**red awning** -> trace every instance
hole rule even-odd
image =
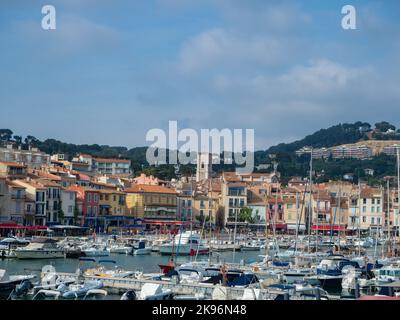
[[[179,225],[190,224],[190,222],[186,221],[168,221],[162,220],[146,220],[142,223],[145,224],[163,225]]]
[[[0,224],[0,230],[1,228],[8,229],[47,229],[47,227],[45,226],[25,226],[13,224]]]
[[[269,228],[272,229],[275,227],[275,229],[287,229],[287,224],[274,224],[276,225],[272,224],[269,224]]]
[[[341,226],[335,225],[334,226],[328,225],[313,225],[312,228],[312,230],[325,231],[349,231],[345,226]]]

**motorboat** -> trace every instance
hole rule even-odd
[[[95,277],[106,278],[112,277],[117,278],[126,278],[135,275],[135,271],[127,271],[116,265],[116,261],[114,260],[104,260],[104,259],[98,261],[98,266],[94,268],[87,269],[83,274],[84,277],[95,276]],[[115,266],[113,269],[107,269],[105,265],[107,264],[111,264]]]
[[[100,289],[104,286],[103,285],[102,281],[98,280],[88,280],[81,284],[70,284],[69,286],[63,285],[59,286],[57,290],[61,292],[64,299],[71,299],[75,298],[76,299],[80,297],[84,297],[88,292],[88,291],[96,289]]]
[[[175,237],[173,241],[168,244],[164,244],[160,246],[160,255],[172,255],[173,253],[179,255],[194,255],[209,254],[209,247],[204,245],[202,242],[200,234],[191,231],[187,231],[182,233],[178,233]]]
[[[254,240],[250,242],[248,242],[242,245],[241,250],[244,251],[259,251],[262,244]]]
[[[97,245],[93,245],[93,246],[83,249],[82,251],[86,257],[96,257],[109,256],[110,254],[106,247],[107,246]]]
[[[151,254],[152,250],[152,248],[150,247],[146,247],[146,241],[142,239],[138,242],[137,246],[134,246],[133,251],[133,255],[144,255]]]
[[[27,246],[30,242],[30,241],[23,238],[13,237],[7,237],[9,238],[2,239],[0,242],[0,258],[16,258],[15,252],[14,251],[16,248],[23,247]]]
[[[127,255],[132,253],[134,247],[122,244],[118,245],[119,244],[114,244],[109,248],[109,252],[112,253],[121,254],[125,254]]]
[[[13,291],[15,290],[17,286],[24,282],[28,281],[29,282],[35,278],[37,276],[33,275],[8,275],[6,274],[6,270],[2,269],[0,269],[0,300],[3,299],[8,299]]]
[[[170,289],[163,289],[163,288],[161,284],[151,283],[145,283],[142,287],[140,292],[139,299],[140,300],[172,300],[174,295]]]
[[[18,259],[43,259],[64,258],[65,254],[64,249],[63,249],[56,244],[57,241],[50,238],[35,238],[31,243],[24,247],[19,247],[14,250],[15,254]]]

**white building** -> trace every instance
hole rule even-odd
[[[196,182],[198,182],[211,178],[212,172],[212,154],[208,153],[198,153],[197,156],[197,161],[196,178]]]
[[[63,188],[62,190],[61,188],[61,208],[64,214],[64,221],[60,221],[61,223],[69,225],[73,225],[75,223],[74,219],[74,215],[76,202],[76,191],[71,190]]]

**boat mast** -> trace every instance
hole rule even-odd
[[[361,185],[359,180],[358,187],[358,197],[359,211],[358,228],[358,242],[359,240],[358,248],[359,256],[361,256]]]
[[[297,191],[296,192],[296,229],[295,246],[295,255],[297,252],[297,245],[299,229],[299,214],[298,210],[299,206],[299,195]]]
[[[192,183],[191,181],[189,192],[190,190],[191,203],[190,207],[191,211],[190,232],[189,244],[190,250],[192,247],[192,242],[193,224],[193,208],[194,194],[194,190],[192,190]],[[192,254],[191,256],[190,254],[190,260],[192,263],[193,258]]]
[[[338,250],[340,253],[340,237],[341,215],[341,183],[339,185],[339,199],[338,208],[339,212],[338,219]],[[335,219],[336,221],[336,217],[335,215]]]
[[[311,240],[311,235],[312,217],[312,177],[313,153],[313,149],[311,148],[310,167],[310,182],[309,184],[310,188],[309,207],[309,212],[308,231],[308,252],[310,252]]]
[[[396,149],[397,153],[397,196],[398,202],[397,200],[398,205],[398,209],[396,215],[396,237],[398,243],[398,238],[397,238],[399,226],[399,221],[400,203],[400,148],[398,145]]]

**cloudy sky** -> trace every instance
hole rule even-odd
[[[273,0],[50,0],[2,0],[0,4],[0,126],[25,136],[30,134],[42,139],[50,137],[73,143],[98,143],[131,147],[146,145],[146,132],[153,128],[167,128],[169,120],[178,120],[178,128],[231,128],[255,128],[255,148],[263,149],[280,142],[289,142],[322,128],[342,122],[365,121],[373,123],[384,120],[400,125],[398,117],[400,106],[400,0],[329,1],[321,0],[277,1]],[[342,30],[341,25],[341,9],[344,4],[353,4],[357,10],[357,30]],[[45,31],[41,29],[42,5],[51,4],[56,7],[57,30]]]

